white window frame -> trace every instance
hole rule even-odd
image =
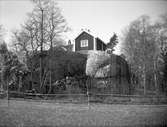
[[[85,40],[81,40],[80,42],[80,46],[83,47],[88,47],[88,40],[86,38]]]

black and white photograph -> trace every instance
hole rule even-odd
[[[0,127],[167,127],[167,0],[0,0]]]

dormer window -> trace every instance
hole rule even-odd
[[[80,42],[80,46],[83,47],[88,47],[88,40],[81,40]]]

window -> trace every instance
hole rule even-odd
[[[87,47],[88,45],[88,40],[81,40],[81,47]]]

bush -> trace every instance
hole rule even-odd
[[[113,77],[120,76],[126,76],[127,78],[128,81],[130,77],[129,78],[130,73],[129,72],[129,68],[127,62],[121,57],[117,55],[113,54],[110,55],[103,51],[91,51],[89,53],[86,65],[86,72],[87,76],[89,76],[97,78]]]
[[[75,52],[67,51],[60,47],[55,47],[54,46],[53,51],[51,54],[50,50],[46,51],[44,51],[42,55],[43,57],[43,62],[44,72],[46,72],[46,84],[47,82],[49,85],[50,80],[49,73],[50,69],[52,73],[51,80],[52,78],[52,83],[54,83],[58,80],[60,80],[64,79],[68,76],[72,77],[81,76],[85,75],[86,61],[87,57],[86,56]],[[29,78],[29,80],[32,80],[38,84],[39,86],[40,84],[40,63],[40,58],[41,54],[38,52],[33,54],[32,54],[27,63],[28,65],[29,70],[32,71],[33,75],[33,79]],[[29,82],[31,81],[27,81]],[[30,75],[29,76],[30,78]]]

